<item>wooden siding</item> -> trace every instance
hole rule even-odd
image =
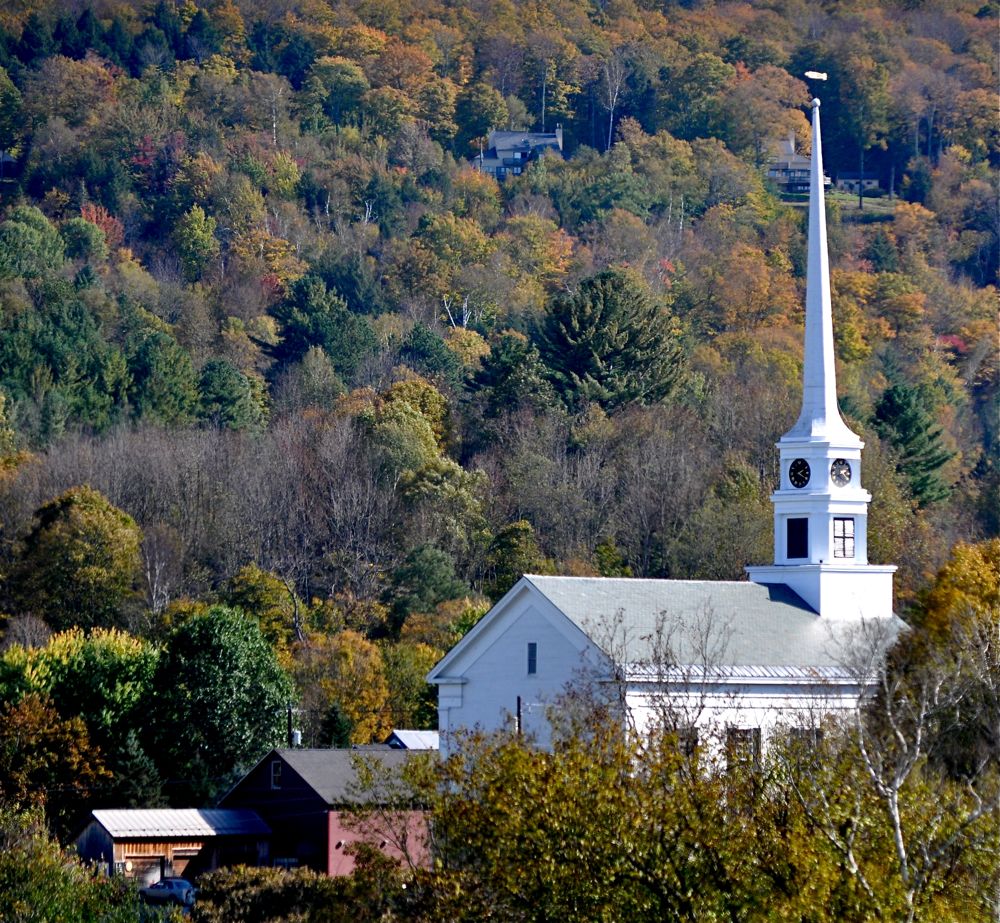
[[[227,836],[194,839],[188,838],[181,839],[123,838],[116,840],[95,820],[86,829],[77,840],[77,850],[82,858],[98,865],[112,874],[119,873],[145,884],[153,883],[165,876],[182,876],[194,880],[203,873],[225,865],[241,864],[256,865],[265,863],[268,853],[267,838]]]

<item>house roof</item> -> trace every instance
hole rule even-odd
[[[333,749],[280,749],[273,752],[279,756],[329,805],[340,805],[372,800],[373,792],[365,790],[358,777],[358,765],[367,765],[392,771],[401,768],[413,755],[409,750],[387,749],[365,751]]]
[[[521,131],[513,131],[495,130],[488,135],[488,144],[492,147],[499,149],[511,149],[521,147],[528,149],[535,147],[548,145],[561,147],[560,135],[555,132],[548,133]]]
[[[394,729],[392,733],[386,742],[390,747],[412,750],[439,750],[439,732],[426,730]]]
[[[743,581],[698,581],[621,578],[588,578],[524,575],[526,580],[616,662],[628,665],[633,673],[642,673],[644,665],[667,663],[708,667],[714,673],[778,678],[807,673],[830,676],[844,672],[844,663],[859,632],[858,622],[823,619],[786,585],[764,585]],[[893,635],[901,623],[892,625]]]
[[[267,835],[272,832],[256,812],[246,809],[100,809],[93,811],[93,818],[115,839],[134,838],[162,838]]]
[[[635,681],[688,680],[696,678],[753,683],[779,680],[851,683],[856,658],[887,649],[905,626],[898,618],[861,621],[854,619],[823,619],[786,584],[763,585],[745,581],[698,581],[525,575],[429,673],[428,682],[454,682],[462,673],[462,663],[492,637],[496,637],[511,606],[523,605],[526,592],[539,599],[538,616],[564,618],[565,624],[583,644],[590,643]]]

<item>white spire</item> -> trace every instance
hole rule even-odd
[[[781,476],[778,488],[771,496],[774,509],[774,565],[747,567],[750,580],[763,585],[786,584],[826,620],[892,616],[892,566],[867,564],[867,514],[871,495],[861,484],[861,439],[846,426],[837,409],[830,283],[825,222],[824,184],[818,99],[813,101],[810,197],[803,397],[800,419],[778,443]]]
[[[812,145],[810,189],[803,391],[802,409],[797,421],[784,439],[821,438],[838,443],[859,443],[861,439],[846,426],[840,415],[837,403],[831,297],[825,211],[825,202],[819,109],[820,101],[812,100]]]

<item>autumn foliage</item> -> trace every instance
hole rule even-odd
[[[44,803],[56,825],[91,805],[207,802],[284,734],[289,706],[307,745],[372,743],[401,723],[432,726],[436,715],[425,672],[525,572],[732,580],[771,556],[775,441],[796,419],[800,392],[806,240],[803,203],[767,175],[781,140],[806,150],[809,96],[821,95],[838,380],[842,413],[866,441],[861,481],[873,493],[868,543],[873,563],[897,563],[896,609],[919,629],[930,660],[967,635],[989,651],[981,614],[994,611],[1000,500],[997,421],[996,12],[988,3],[712,4],[551,0],[515,4],[310,2],[290,7],[233,0],[83,5],[31,0],[0,9],[0,688],[3,801]],[[500,746],[482,758],[518,804],[484,790],[463,806],[470,822],[500,807],[526,828],[463,830],[482,862],[453,861],[420,912],[447,919],[501,867],[504,850],[531,846],[550,863],[551,878],[505,881],[496,905],[512,912],[550,900],[549,917],[741,917],[718,887],[684,909],[656,896],[676,844],[724,867],[733,891],[790,919],[807,917],[803,905],[855,912],[865,889],[826,853],[810,854],[791,801],[753,803],[789,847],[747,828],[703,842],[645,827],[619,775],[606,800],[600,786],[625,757],[610,744],[597,768],[570,747],[566,758],[594,783],[580,797],[608,824],[619,810],[644,868],[624,868],[580,817],[560,813],[575,781],[540,755]],[[521,160],[500,180],[473,167],[492,130],[555,133],[563,150]],[[962,731],[933,763],[956,778],[990,744],[980,710],[955,710]],[[579,833],[573,853],[530,813],[535,774],[551,785],[553,820]],[[758,896],[768,884],[742,861],[757,849],[782,869],[774,904]],[[599,860],[606,880],[634,882],[624,898],[565,872]],[[718,778],[690,806],[718,820],[730,804]],[[975,704],[994,699],[973,658],[961,664]],[[902,884],[871,915],[908,913]],[[866,195],[837,190],[860,172],[878,185]],[[285,885],[265,879],[245,883],[264,902]],[[826,71],[825,84],[806,83],[805,70]]]

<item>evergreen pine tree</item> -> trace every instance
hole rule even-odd
[[[351,732],[353,727],[349,718],[344,715],[338,704],[334,703],[323,717],[320,728],[320,738],[317,742],[318,746],[337,748],[347,748],[351,746]]]
[[[120,66],[126,66],[133,52],[134,40],[120,19],[116,15],[108,27],[104,39],[105,45],[108,50],[109,59]]]
[[[944,448],[941,443],[943,432],[940,426],[936,426],[932,415],[925,407],[918,390],[897,382],[886,389],[875,408],[875,426],[880,435],[891,443],[899,454],[898,469],[906,478],[914,498],[921,507],[946,498],[950,492],[950,485],[942,478],[941,471],[944,465],[954,457],[954,453]]]
[[[681,350],[670,315],[637,274],[623,269],[609,269],[581,283],[575,292],[558,298],[548,307],[543,326],[540,347],[555,386],[570,409],[577,409],[589,402],[596,402],[607,411],[631,404],[654,404],[668,396],[679,381],[682,367]]]
[[[400,359],[420,372],[453,385],[457,384],[461,378],[462,372],[461,364],[457,356],[448,348],[439,334],[423,323],[417,322],[401,345],[400,352]]]
[[[524,336],[509,330],[494,344],[471,382],[471,389],[479,395],[478,403],[482,406],[484,417],[493,418],[526,406],[542,412],[551,405],[555,397],[536,346]]]
[[[118,753],[111,754],[109,758],[115,781],[107,802],[116,808],[153,808],[166,806],[166,802],[162,790],[162,779],[153,759],[147,754],[134,731],[130,731]]]
[[[280,364],[300,362],[312,346],[322,347],[339,376],[349,380],[363,360],[376,351],[376,339],[368,320],[350,311],[345,301],[334,291],[328,289],[324,281],[317,276],[309,274],[292,285],[286,298],[272,309],[271,314],[280,323],[281,339],[277,345],[269,348],[270,355]]]
[[[897,272],[899,267],[897,248],[884,229],[880,228],[874,235],[862,255],[872,263],[872,268],[877,272]]]
[[[51,27],[39,13],[33,12],[29,17],[22,32],[19,44],[15,53],[22,63],[29,66],[51,55],[56,50]]]
[[[223,359],[212,359],[203,367],[199,381],[200,403],[200,416],[214,425],[236,430],[257,429],[265,424],[266,412],[252,381],[241,371]]]

